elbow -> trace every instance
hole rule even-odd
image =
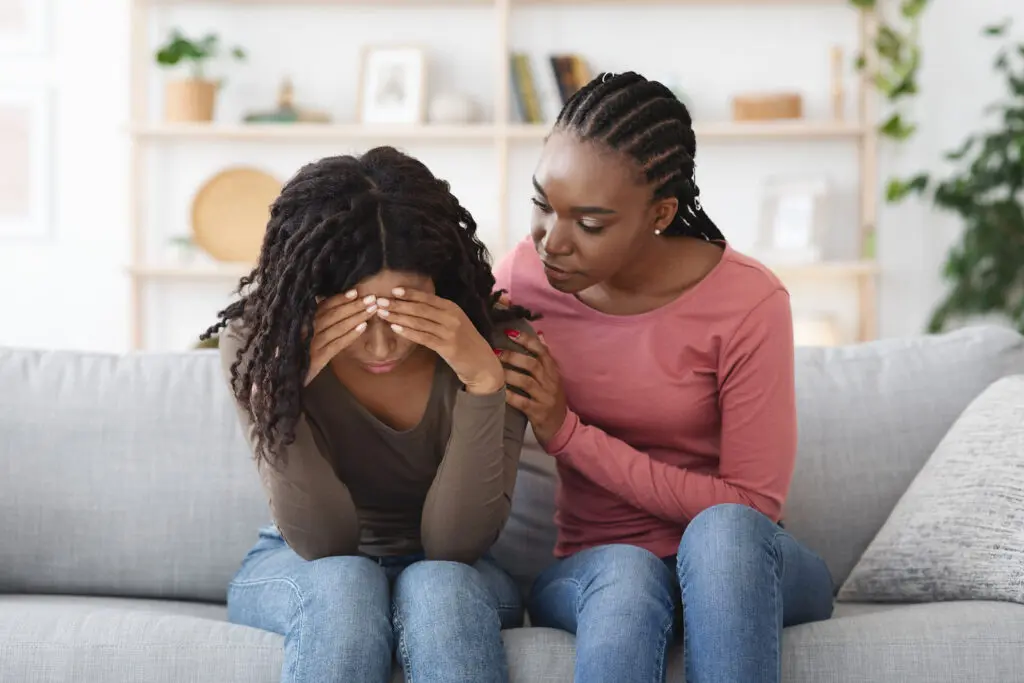
[[[466,529],[465,523],[424,525],[421,536],[424,555],[427,560],[456,562],[472,565],[481,559],[490,549],[496,541],[503,528],[508,515],[506,513],[491,519],[480,519],[477,528],[472,530]]]
[[[774,496],[750,492],[746,497],[747,499],[745,502],[748,506],[759,512],[768,518],[774,523],[778,523],[781,519],[784,505],[782,499]]]
[[[302,559],[308,561],[313,561],[330,557],[359,555],[359,544],[357,536],[349,535],[342,537],[331,537],[300,532],[296,530],[288,530],[279,525],[279,530],[285,543]]]
[[[425,559],[432,561],[445,561],[473,565],[483,557],[494,539],[489,539],[487,543],[475,543],[472,539],[449,542],[437,542],[431,543],[423,542]]]

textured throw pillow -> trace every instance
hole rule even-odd
[[[994,600],[1024,603],[1024,376],[1018,375],[995,381],[964,410],[907,490],[838,593],[838,600],[864,602],[916,602],[958,600]]]

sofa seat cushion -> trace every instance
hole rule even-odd
[[[226,623],[224,606],[165,601],[47,596],[0,596],[0,658],[3,680],[38,683],[74,680],[111,682],[278,683],[284,641],[277,635]],[[790,628],[784,634],[783,679],[793,683],[874,683],[887,680],[909,683],[998,682],[1024,679],[1024,606],[992,602],[953,602],[909,605],[838,603],[832,620]],[[575,652],[573,637],[560,631],[525,627],[504,633],[513,683],[571,683]],[[682,650],[677,645],[671,653],[669,681],[683,682]]]
[[[283,641],[277,635],[227,623],[224,606],[169,601],[26,595],[0,595],[0,680],[24,683],[55,683],[59,681],[103,681],[109,683],[145,682],[158,683],[275,683],[279,682]]]

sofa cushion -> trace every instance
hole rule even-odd
[[[215,351],[121,355],[0,349],[0,539],[0,593],[22,592],[91,594],[223,601],[227,585],[270,513],[234,412]]]
[[[66,681],[121,683],[144,681],[151,683],[278,683],[283,652],[280,636],[226,623],[224,607],[162,601],[50,596],[0,596],[0,679],[22,683],[56,683]]]
[[[939,335],[884,340],[838,348],[799,348],[796,375],[799,440],[796,468],[785,512],[786,528],[826,559],[837,586],[842,584],[915,476],[965,407],[996,379],[1024,371],[1024,337],[1007,328],[988,326],[963,329]]]
[[[1024,604],[1024,374],[997,380],[968,406],[916,477],[839,592],[839,598],[858,602],[873,601],[1006,600]]]
[[[970,328],[938,335],[878,341],[838,348],[797,348],[796,380],[799,432],[797,463],[785,515],[787,529],[826,559],[837,585],[843,581],[925,461],[964,408],[993,381],[1005,375],[1024,371],[1024,338],[1009,329],[991,326]],[[554,494],[557,478],[553,463],[528,431],[510,519],[495,548],[495,556],[525,587],[550,561],[556,533],[553,522]]]
[[[55,683],[64,681],[233,683],[278,683],[280,676],[284,640],[278,635],[225,623],[223,607],[159,601],[41,596],[0,596],[0,656],[4,679],[24,683]],[[965,602],[910,606],[838,605],[833,620],[786,629],[783,642],[783,679],[793,683],[876,683],[884,680],[905,683],[1003,682],[1019,679],[1024,666],[1024,607],[1006,603]],[[572,679],[575,652],[573,636],[560,631],[528,627],[504,632],[510,667],[510,683],[569,683]],[[682,650],[676,645],[670,654],[669,680],[683,682]],[[394,683],[402,681],[401,671],[395,670]]]

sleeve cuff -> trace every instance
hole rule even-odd
[[[567,409],[566,416],[561,426],[549,442],[543,448],[549,455],[556,456],[562,455],[564,450],[568,445],[575,433],[580,423],[579,417],[571,410]]]
[[[456,396],[456,405],[472,409],[492,409],[496,407],[504,405],[506,398],[504,387],[497,391],[487,394],[474,394],[467,391],[463,388],[459,389]]]

